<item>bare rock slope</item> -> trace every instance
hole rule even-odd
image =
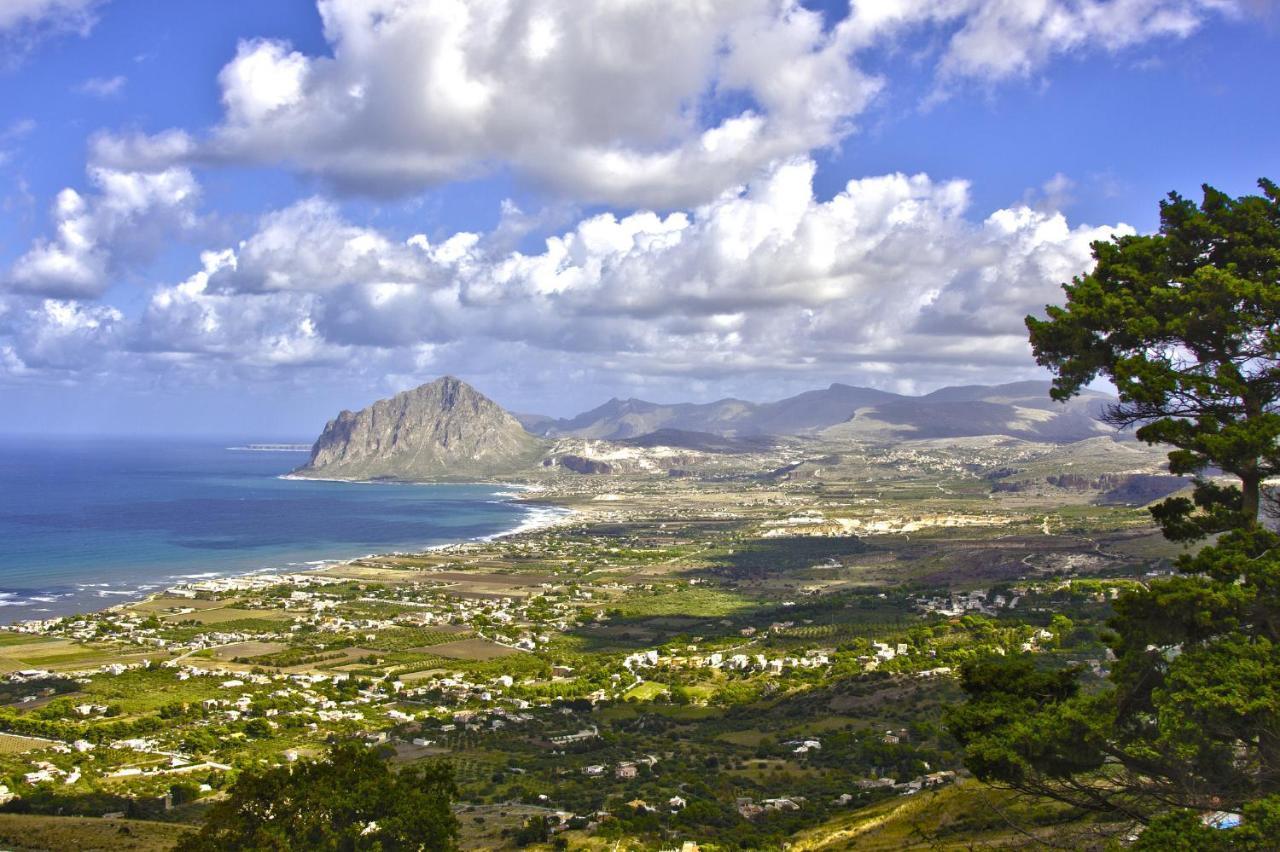
[[[372,404],[358,412],[344,411],[328,423],[312,449],[309,462],[294,473],[301,476],[360,480],[391,479],[414,481],[475,479],[498,477],[536,467],[550,443],[528,433],[511,414],[461,380],[448,376]]]

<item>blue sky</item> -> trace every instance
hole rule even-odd
[[[1234,194],[1250,193],[1258,176],[1280,176],[1278,19],[1264,5],[1213,0],[879,2],[736,0],[708,4],[699,16],[677,0],[592,7],[552,0],[410,3],[381,0],[174,3],[157,0],[21,0],[0,18],[0,386],[8,431],[173,432],[309,436],[333,413],[450,371],[514,409],[569,414],[615,395],[658,399],[771,398],[841,380],[914,393],[947,384],[1036,377],[1019,323],[1088,263],[1088,243],[1122,229],[1153,230],[1158,200],[1171,188],[1193,196],[1204,181]]]

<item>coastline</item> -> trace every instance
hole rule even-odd
[[[519,506],[526,513],[514,526],[491,534],[467,538],[405,550],[382,550],[351,557],[310,560],[276,568],[260,567],[238,572],[227,573],[215,571],[184,575],[170,575],[170,580],[144,583],[132,590],[105,589],[110,583],[94,584],[105,587],[98,595],[119,598],[115,602],[96,608],[87,607],[63,614],[48,614],[43,617],[15,617],[0,628],[43,623],[82,613],[110,612],[146,603],[164,595],[170,591],[197,583],[216,583],[255,577],[284,576],[322,571],[352,564],[361,560],[386,556],[401,556],[438,551],[474,542],[492,542],[522,534],[550,529],[570,523],[582,514],[580,510],[544,501],[523,500],[515,491],[530,494],[545,491],[544,487],[532,484],[504,482],[439,483],[435,482],[326,479],[280,474],[277,479],[304,481],[326,481],[373,485],[389,484],[402,485],[472,485],[503,488],[511,491],[494,491],[493,497],[504,498],[488,501]],[[184,582],[171,582],[175,578],[182,578]]]

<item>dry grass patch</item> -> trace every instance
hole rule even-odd
[[[554,578],[544,575],[528,575],[469,572],[431,572],[424,575],[420,579],[472,584],[483,587],[488,586],[507,587],[536,586],[545,582],[549,582]]]
[[[322,575],[344,579],[393,584],[420,582],[426,577],[422,571],[410,570],[401,570],[354,564],[346,564],[323,569],[318,573]]]
[[[97,648],[65,639],[52,639],[0,647],[0,674],[26,669],[39,669],[54,670],[70,668],[88,668],[112,662],[126,662],[142,659],[147,653],[121,654],[114,649]],[[156,656],[153,650],[149,656]]]
[[[223,623],[232,621],[252,619],[259,620],[289,620],[291,617],[289,613],[280,610],[262,609],[246,609],[227,607],[167,616],[165,620],[172,623],[179,623],[193,621],[202,625]]]
[[[38,738],[28,737],[4,733],[0,733],[0,754],[19,754],[49,747],[54,741]]]
[[[234,658],[250,658],[275,653],[285,650],[290,646],[283,643],[258,641],[247,641],[219,647],[213,650],[213,655],[217,658],[223,660],[230,660]]]
[[[228,606],[238,602],[229,600],[210,600],[181,597],[158,597],[132,605],[130,609],[142,613],[163,613],[178,609],[209,610]]]
[[[96,852],[110,850],[135,850],[139,852],[155,852],[172,849],[181,835],[189,831],[189,827],[147,821],[73,817],[57,817],[15,814],[0,814],[0,848],[24,852],[61,852],[66,849],[81,852]]]
[[[489,660],[521,653],[517,650],[482,639],[466,639],[430,646],[429,651],[432,655],[453,659],[476,660]]]
[[[449,674],[449,669],[434,668],[424,670],[409,672],[402,674],[396,674],[395,678],[405,683],[411,683],[422,680],[426,680],[435,677]]]

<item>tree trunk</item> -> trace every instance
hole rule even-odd
[[[1241,476],[1242,506],[1242,511],[1244,515],[1246,527],[1253,528],[1257,526],[1260,512],[1261,484],[1261,477],[1255,473]]]

